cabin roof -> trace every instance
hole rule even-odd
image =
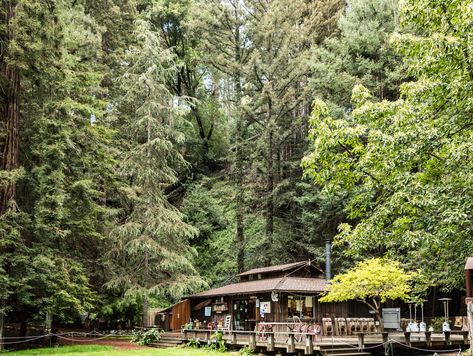
[[[473,257],[468,257],[466,262],[465,267],[464,269],[467,270],[473,270]]]
[[[300,292],[313,293],[324,292],[326,287],[326,283],[325,279],[317,278],[289,277],[280,277],[276,278],[273,278],[249,281],[236,283],[208,290],[192,295],[192,297],[206,297],[241,294],[248,294],[277,291],[282,292]]]
[[[290,263],[266,267],[257,268],[246,271],[241,273],[237,275],[238,277],[255,274],[261,273],[262,274],[273,272],[281,272],[297,268],[297,267],[310,266],[311,266],[322,272],[321,270],[314,265],[309,262],[311,261],[301,261],[299,262]]]

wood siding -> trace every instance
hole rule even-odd
[[[172,311],[170,327],[171,330],[180,330],[185,324],[189,322],[191,309],[190,306],[190,300],[186,299],[177,304],[173,306]]]

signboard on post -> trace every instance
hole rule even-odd
[[[383,308],[382,311],[382,317],[384,324],[384,328],[387,329],[396,329],[396,330],[400,329],[400,308]]]

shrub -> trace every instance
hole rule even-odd
[[[254,354],[254,350],[250,349],[250,348],[246,346],[242,348],[239,351],[240,354],[242,355],[249,356]]]
[[[159,341],[160,337],[160,331],[156,328],[151,328],[153,329],[144,330],[138,329],[140,330],[134,330],[133,333],[132,342],[142,345],[146,345]]]

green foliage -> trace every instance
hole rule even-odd
[[[255,352],[255,350],[249,348],[249,347],[246,346],[244,347],[239,350],[239,354],[247,356],[253,355]]]
[[[401,78],[402,68],[401,61],[389,42],[390,35],[398,29],[398,10],[397,1],[387,0],[377,0],[373,1],[361,0],[354,0],[349,2],[345,12],[338,22],[339,35],[327,38],[322,44],[314,49],[311,61],[313,74],[311,82],[315,94],[328,101],[331,108],[337,116],[342,114],[351,106],[350,102],[351,90],[356,84],[363,84],[380,99],[394,99],[398,97],[399,82]]]
[[[194,339],[189,340],[187,344],[187,347],[194,348],[199,348],[200,346],[200,341],[197,337],[197,339],[192,338]]]
[[[122,84],[127,91],[116,114],[124,120],[124,137],[128,142],[128,149],[120,166],[123,177],[133,183],[122,190],[128,202],[130,210],[119,225],[112,232],[113,243],[109,252],[115,264],[114,276],[106,283],[109,288],[122,291],[131,296],[140,296],[146,301],[149,295],[167,296],[176,299],[203,286],[192,264],[195,253],[189,246],[188,241],[195,233],[195,229],[183,221],[183,216],[167,199],[163,190],[163,185],[174,183],[177,179],[175,170],[186,163],[175,145],[183,140],[182,133],[178,130],[183,118],[177,107],[173,107],[173,97],[166,86],[166,80],[178,70],[174,54],[162,47],[159,33],[153,31],[149,22],[140,20],[136,34],[140,45],[131,50],[132,55],[130,68],[122,78]]]
[[[339,302],[353,300],[361,301],[368,305],[379,316],[381,308],[381,304],[389,300],[394,300],[399,299],[407,302],[410,298],[411,287],[410,284],[416,273],[409,273],[402,269],[399,263],[395,261],[383,260],[379,258],[373,258],[358,263],[356,266],[344,273],[336,275],[331,281],[329,290],[324,296],[319,299],[320,302]]]
[[[435,2],[403,0],[398,14],[396,0],[351,0],[345,8],[341,0],[295,1],[107,0],[13,1],[4,2],[0,8],[0,107],[2,114],[19,105],[20,120],[17,128],[7,114],[0,119],[0,199],[0,313],[10,321],[43,320],[46,312],[52,312],[56,320],[71,321],[84,312],[136,324],[141,306],[164,305],[206,286],[199,274],[213,286],[231,282],[240,269],[310,258],[322,264],[324,240],[335,238],[334,267],[343,271],[355,260],[382,255],[401,262],[407,270],[421,270],[411,293],[420,296],[429,284],[441,285],[445,290],[464,286],[462,266],[466,256],[473,254],[471,214],[473,208],[471,98],[473,78],[471,48],[472,9],[468,1]],[[19,133],[19,149],[6,145],[12,131]],[[312,115],[308,117],[310,102],[315,98]]]
[[[215,333],[211,335],[212,344],[210,345],[210,349],[212,350],[216,350],[220,352],[225,352],[227,351],[227,347],[225,341],[225,339],[223,337],[223,333],[220,331],[216,331]]]
[[[445,318],[443,317],[433,317],[430,321],[430,326],[432,326],[436,332],[441,332],[443,329],[443,324],[445,320]]]
[[[140,345],[147,345],[149,344],[158,342],[160,339],[160,332],[157,328],[153,328],[145,330],[141,329],[135,330],[133,332],[133,336],[131,342],[136,343]]]
[[[343,207],[353,222],[341,225],[337,241],[350,256],[358,257],[383,251],[390,257],[401,260],[414,270],[422,265],[432,284],[440,285],[445,289],[463,286],[462,266],[466,257],[471,253],[471,225],[468,217],[471,210],[471,132],[470,121],[471,101],[468,94],[472,89],[467,26],[472,20],[464,18],[468,12],[463,1],[455,1],[447,5],[408,1],[401,8],[402,32],[391,39],[398,53],[404,56],[408,73],[413,80],[402,84],[400,100],[377,102],[363,86],[355,86],[352,97],[354,108],[352,115],[339,118],[330,116],[327,107],[319,101],[315,101],[310,136],[314,146],[304,161],[305,172],[331,193],[341,188],[350,191],[350,198]]]

